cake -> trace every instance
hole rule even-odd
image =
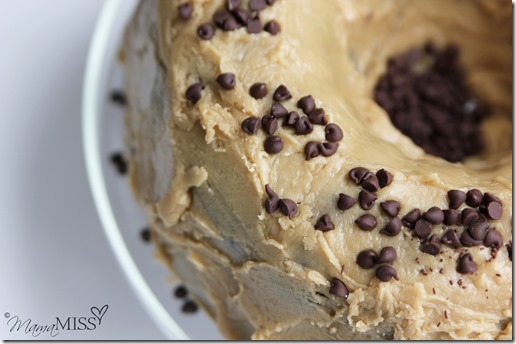
[[[122,50],[127,98],[126,138],[130,159],[129,168],[132,190],[147,214],[155,246],[165,264],[181,279],[198,304],[211,316],[227,339],[512,339],[512,9],[510,1],[331,0],[319,1],[269,0],[166,0],[142,0],[126,30]]]

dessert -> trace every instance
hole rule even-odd
[[[285,0],[215,1],[142,1],[127,29],[122,54],[125,71],[128,108],[126,121],[130,179],[135,194],[148,214],[152,236],[164,262],[180,277],[197,303],[212,316],[227,339],[512,339],[512,12],[510,1],[331,0],[302,2]]]

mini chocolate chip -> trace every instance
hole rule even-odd
[[[227,10],[223,9],[219,10],[214,13],[212,18],[214,22],[218,27],[222,29],[226,20],[231,17],[231,15]]]
[[[314,99],[310,94],[299,99],[298,103],[297,104],[298,107],[303,110],[304,113],[308,115],[309,114],[315,109],[315,101]]]
[[[280,152],[283,148],[283,141],[281,137],[272,135],[272,136],[267,137],[267,138],[264,142],[264,147],[265,151],[269,154],[276,154]]]
[[[277,118],[283,118],[288,116],[288,111],[281,103],[277,102],[273,102],[273,103],[271,106],[270,114]]]
[[[260,125],[260,119],[257,117],[252,116],[247,118],[242,122],[241,127],[244,132],[250,135],[253,135],[257,133]]]
[[[355,222],[362,230],[369,231],[373,230],[376,227],[377,223],[376,217],[370,214],[364,214],[355,220]]]
[[[486,221],[477,221],[472,223],[471,223],[468,228],[469,233],[471,237],[475,240],[484,240],[485,237],[489,228],[489,223]]]
[[[399,234],[401,230],[401,221],[398,217],[394,217],[388,222],[386,226],[379,231],[380,233],[388,236],[393,237]]]
[[[292,97],[291,93],[285,85],[281,84],[282,85],[278,86],[273,95],[273,99],[276,101],[282,101],[291,99]]]
[[[482,240],[476,240],[473,238],[471,236],[469,232],[470,231],[464,230],[461,235],[460,240],[463,246],[469,247],[478,246],[482,244]]]
[[[424,213],[423,214],[423,218],[429,222],[433,224],[437,225],[442,223],[444,219],[444,214],[442,210],[440,208],[436,207],[432,207]]]
[[[272,21],[267,22],[264,27],[264,30],[274,36],[280,32],[281,28],[278,22],[274,20],[270,20]]]
[[[364,177],[360,184],[362,188],[366,190],[371,192],[375,192],[379,190],[380,188],[378,179],[375,174],[371,173],[368,175],[364,176]]]
[[[227,0],[226,2],[226,6],[229,11],[232,11],[240,7],[241,3],[241,0]]]
[[[462,245],[457,234],[455,230],[450,229],[443,235],[441,239],[441,243],[448,245],[456,249],[462,247]]]
[[[347,299],[349,292],[346,286],[340,279],[334,278],[333,278],[330,285],[329,293],[342,298]]]
[[[461,214],[462,222],[464,225],[468,225],[478,220],[480,216],[480,214],[475,210],[470,208],[466,208],[462,210]]]
[[[324,126],[328,124],[328,121],[325,115],[325,113],[324,109],[320,108],[316,109],[315,109],[308,114],[308,117],[311,123],[318,125],[324,125]]]
[[[183,20],[187,20],[190,18],[191,18],[193,11],[193,6],[191,2],[187,2],[177,6],[178,13],[179,17]]]
[[[503,243],[503,240],[500,234],[496,229],[492,228],[487,232],[487,234],[484,240],[484,244],[487,248],[488,247],[497,249],[501,247]]]
[[[356,199],[350,196],[343,193],[340,193],[339,196],[339,200],[338,198],[337,205],[338,209],[345,211],[345,210],[349,209],[355,205],[356,203]]]
[[[376,261],[377,264],[387,263],[391,263],[397,259],[397,255],[396,251],[393,247],[389,246],[385,246],[387,247],[382,248],[380,252]]]
[[[365,269],[369,269],[373,268],[376,264],[376,261],[377,255],[375,251],[371,249],[367,249],[360,252],[357,256],[356,262],[361,268]]]
[[[445,209],[444,211],[443,209],[444,218],[443,223],[446,225],[456,225],[461,223],[461,214],[458,210],[454,209]]]
[[[280,199],[278,205],[280,210],[283,215],[287,216],[291,219],[294,215],[296,215],[298,211],[298,208],[297,203],[289,199]]]
[[[270,6],[274,4],[276,0],[266,0],[267,4]]]
[[[278,122],[276,118],[274,116],[270,115],[266,115],[262,117],[262,126],[264,130],[267,134],[272,135],[276,132],[278,126]]]
[[[214,36],[215,30],[214,26],[210,23],[204,23],[200,25],[197,30],[197,33],[200,38],[204,40],[209,40]]]
[[[477,266],[473,259],[472,255],[470,253],[466,253],[466,254],[460,256],[458,260],[457,268],[457,272],[464,274],[471,273],[473,273],[477,271]]]
[[[259,19],[248,19],[247,22],[246,27],[247,25],[247,32],[251,34],[257,34],[261,32],[262,30],[262,25]]]
[[[126,159],[123,154],[124,153],[116,152],[118,153],[113,153],[110,158],[110,159],[118,173],[121,175],[125,175],[127,173],[128,169],[128,164]]]
[[[239,22],[234,16],[229,16],[224,22],[222,28],[223,31],[233,31],[241,27],[242,26]]]
[[[191,103],[195,104],[200,100],[202,91],[205,87],[200,83],[195,83],[193,84],[187,88],[185,95],[186,99],[190,101]]]
[[[415,224],[414,230],[417,236],[421,238],[425,238],[431,233],[432,229],[432,224],[424,219],[419,219]]]
[[[399,213],[400,209],[400,204],[398,201],[392,200],[387,200],[389,201],[382,202],[381,201],[380,206],[385,213],[392,217],[396,217]]]
[[[376,176],[378,180],[380,188],[383,188],[390,185],[392,183],[393,177],[389,172],[384,169],[380,169],[376,174]]]
[[[174,292],[174,296],[177,298],[183,298],[187,296],[188,294],[188,292],[185,286],[181,285],[180,285],[178,286],[177,286]]]
[[[147,243],[150,242],[151,238],[151,233],[150,229],[146,227],[147,228],[143,228],[140,232],[140,236],[142,240],[143,241]]]
[[[360,207],[365,210],[368,210],[372,208],[377,198],[375,195],[370,192],[366,190],[362,190],[359,192],[359,196],[358,198]]]
[[[250,87],[249,92],[252,97],[256,99],[260,99],[266,96],[267,94],[267,87],[265,83],[255,83]]]
[[[457,209],[463,204],[466,199],[466,193],[462,191],[458,190],[450,190],[449,192],[448,190],[449,208],[452,209]]]
[[[267,213],[270,214],[274,213],[278,208],[279,198],[279,196],[272,190],[268,184],[266,184],[265,187],[266,192],[268,196],[268,198],[265,203],[265,208]]]
[[[313,131],[313,127],[309,120],[307,116],[303,116],[298,119],[298,120],[295,125],[295,133],[298,135],[305,135],[310,133]]]
[[[123,106],[127,105],[127,100],[126,96],[124,92],[120,90],[113,90],[110,94],[110,100],[115,103],[119,105]]]
[[[232,11],[232,13],[234,17],[241,25],[246,26],[249,18],[250,18],[250,14],[248,10],[241,8],[235,9],[237,10]]]
[[[305,157],[307,161],[320,155],[320,149],[319,151],[320,145],[318,142],[313,141],[309,141],[305,146],[305,151],[304,149]]]
[[[325,137],[327,141],[334,142],[339,142],[343,137],[343,133],[341,129],[337,124],[331,123],[332,124],[328,124],[325,128]]]
[[[250,0],[249,3],[249,9],[253,11],[260,11],[266,8],[267,4],[265,0]]]
[[[434,256],[440,253],[441,247],[441,243],[439,237],[435,234],[434,234],[420,246],[420,250],[423,252]]]
[[[383,282],[388,282],[393,278],[394,278],[399,281],[395,268],[389,265],[383,265],[379,267],[376,270],[375,274],[378,279]]]
[[[421,216],[421,214],[420,210],[416,208],[412,210],[404,216],[402,217],[402,221],[405,226],[409,228],[413,229],[418,220],[420,220]]]
[[[297,112],[293,111],[289,113],[288,114],[285,121],[284,120],[284,125],[292,126],[296,126],[295,125],[299,119],[299,115]]]
[[[223,73],[218,76],[216,80],[219,85],[223,88],[227,90],[233,89],[236,85],[236,81],[235,74],[231,73]]]
[[[369,172],[369,170],[363,167],[357,167],[352,169],[351,169],[348,174],[349,178],[356,184],[359,185],[362,180],[367,173]]]
[[[485,192],[483,198],[483,204],[486,205],[487,205],[492,202],[496,202],[501,204],[501,200],[497,197],[491,193],[487,192]]]
[[[336,153],[337,150],[339,145],[338,143],[326,142],[320,144],[319,147],[320,152],[322,156],[327,157],[331,156]]]
[[[483,195],[481,191],[477,189],[472,189],[467,192],[466,197],[466,204],[473,208],[477,207],[482,204],[483,199]]]
[[[489,219],[496,220],[500,219],[503,211],[501,203],[495,202],[497,201],[492,201],[486,205],[484,213]]]
[[[198,308],[197,304],[194,302],[190,300],[186,302],[185,302],[181,310],[185,313],[193,313],[197,312]]]
[[[335,227],[328,214],[323,214],[318,220],[313,227],[317,230],[324,232],[331,230],[333,230]]]

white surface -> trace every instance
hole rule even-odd
[[[88,186],[82,152],[80,118],[81,95],[84,67],[91,35],[102,4],[101,0],[74,1],[66,0],[0,1],[0,40],[2,47],[0,58],[0,154],[4,162],[0,171],[1,190],[0,211],[2,238],[0,242],[1,263],[0,268],[0,338],[5,339],[32,339],[31,335],[24,332],[10,332],[3,314],[9,312],[42,325],[52,323],[56,317],[91,316],[90,307],[108,304],[109,308],[102,320],[102,324],[92,331],[62,331],[55,339],[163,339],[162,335],[150,320],[124,278],[108,245],[96,213]],[[49,334],[43,333],[36,339],[50,339]]]

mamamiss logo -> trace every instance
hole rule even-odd
[[[17,315],[12,315],[8,312],[4,313],[4,317],[7,319],[6,324],[9,328],[9,332],[24,332],[33,336],[33,337],[37,337],[43,334],[47,334],[51,337],[55,337],[62,331],[90,331],[95,329],[102,324],[102,320],[109,307],[107,304],[100,308],[91,306],[89,315],[80,317],[74,316],[70,316],[66,318],[56,317],[54,322],[45,324],[39,324],[33,321],[29,318],[24,320]]]

